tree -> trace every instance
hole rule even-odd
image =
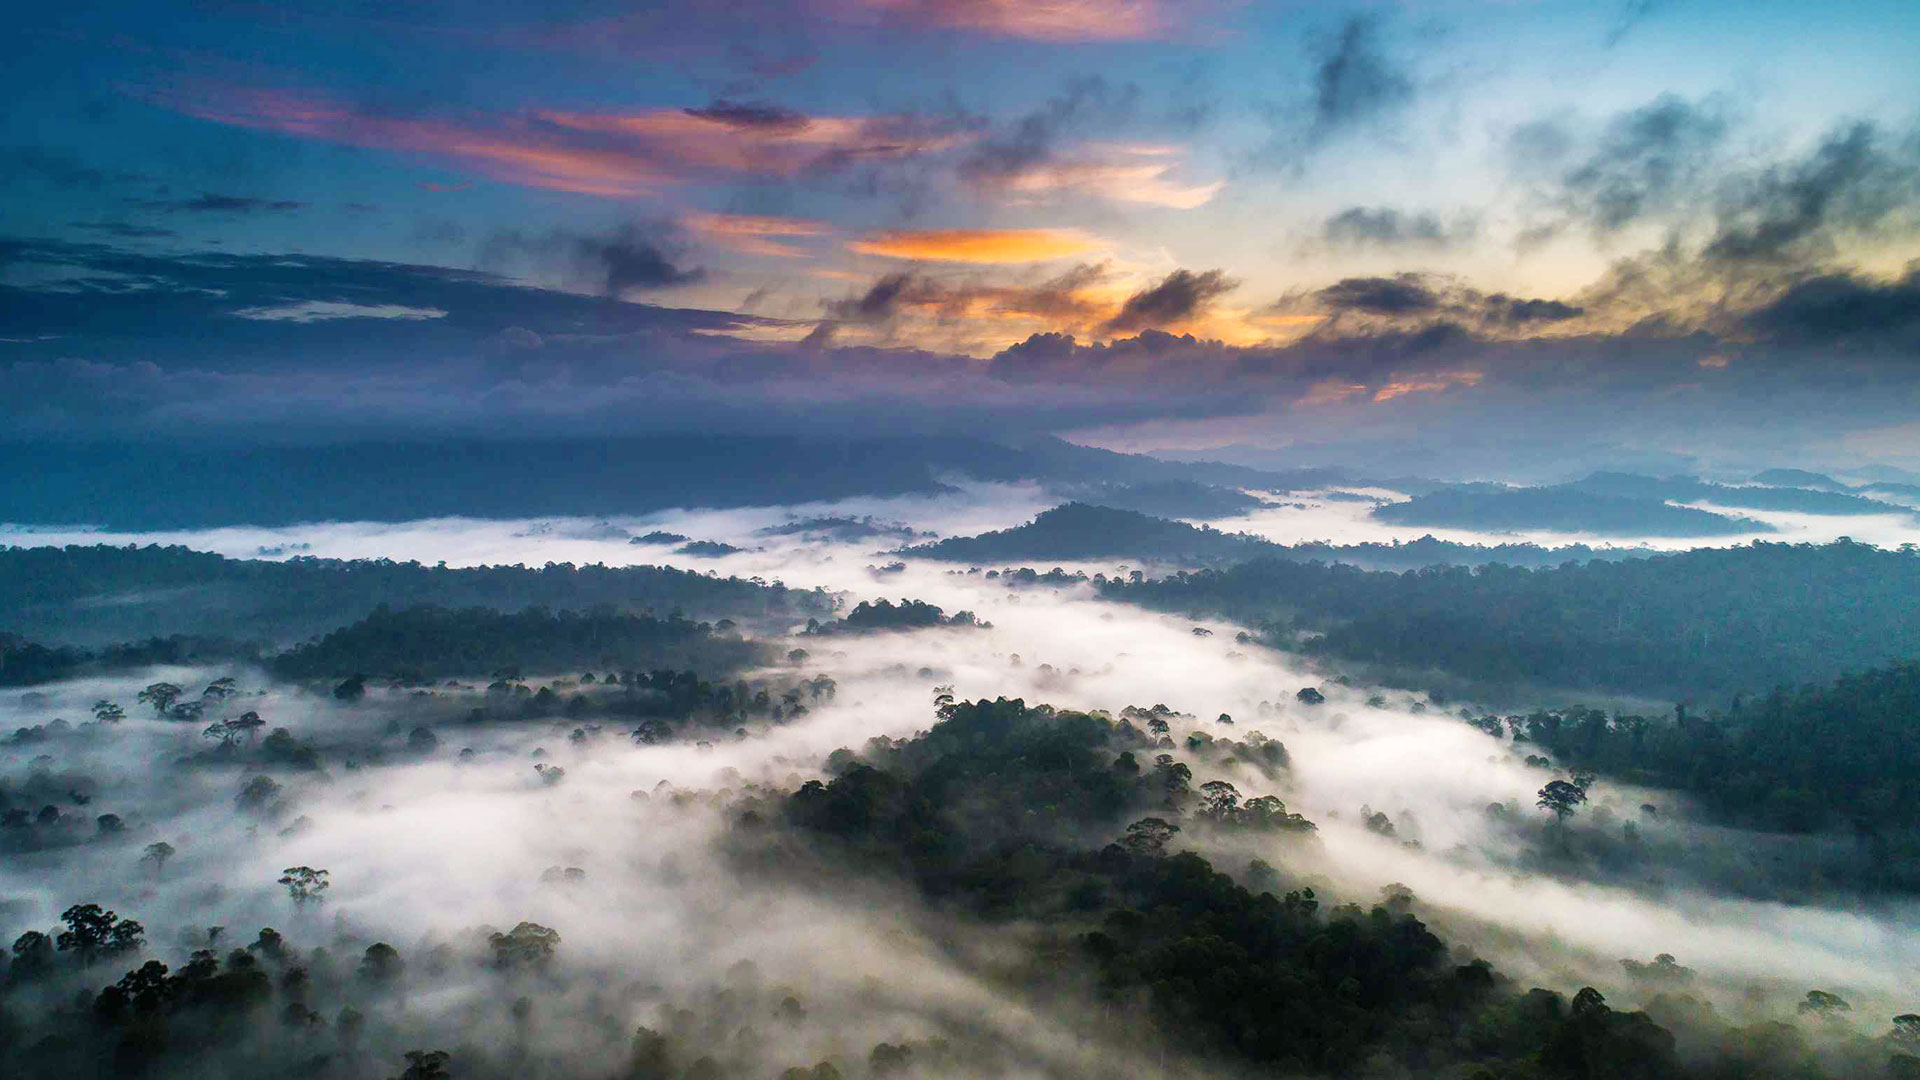
[[[529,921],[522,921],[509,933],[494,933],[488,940],[495,953],[496,965],[503,968],[544,967],[551,959],[561,939],[557,931]]]
[[[1300,689],[1296,694],[1296,700],[1306,705],[1316,706],[1325,703],[1325,696],[1319,689],[1312,687],[1306,687]]]
[[[1920,1047],[1920,1014],[1909,1014],[1896,1015],[1892,1020],[1892,1028],[1888,1037],[1895,1042],[1907,1047]]]
[[[393,982],[403,973],[405,965],[397,950],[385,942],[378,942],[368,947],[358,968],[358,973],[361,978],[374,983],[384,984]]]
[[[1212,780],[1201,785],[1202,802],[1199,815],[1208,820],[1225,823],[1235,820],[1239,811],[1240,796],[1234,785],[1224,780]]]
[[[416,1051],[405,1052],[404,1058],[409,1063],[402,1074],[393,1080],[450,1080],[451,1074],[448,1067],[452,1057],[448,1052],[439,1050],[427,1051]]]
[[[176,854],[176,849],[164,840],[147,845],[141,861],[154,863],[157,878],[163,873],[165,862]]]
[[[330,888],[329,871],[305,866],[287,867],[277,882],[286,887],[297,907],[304,909],[308,904],[324,902],[324,891]]]
[[[334,698],[342,702],[353,703],[357,702],[364,698],[366,693],[366,680],[364,675],[356,674],[336,685],[332,692]]]
[[[265,813],[272,807],[282,790],[282,786],[266,775],[257,775],[246,784],[236,796],[235,800],[236,806],[241,811],[257,815]]]
[[[120,723],[124,718],[125,714],[123,709],[118,705],[103,699],[95,702],[92,707],[92,712],[97,722],[109,724]]]
[[[204,700],[223,701],[238,695],[236,680],[230,676],[217,678],[205,688],[201,695]]]
[[[1555,813],[1557,822],[1563,826],[1567,818],[1573,814],[1579,805],[1587,802],[1587,792],[1569,781],[1555,779],[1538,791],[1537,806]]]
[[[183,694],[182,688],[175,684],[164,682],[157,682],[147,686],[137,694],[137,701],[151,706],[157,714],[165,715]]]
[[[136,921],[120,919],[114,912],[102,909],[98,904],[71,905],[60,917],[69,929],[60,932],[56,940],[59,951],[74,951],[80,958],[83,966],[90,966],[98,956],[138,950],[143,943],[144,927]]]
[[[12,961],[6,972],[11,978],[20,979],[40,974],[52,968],[55,950],[53,938],[43,932],[30,930],[20,935],[12,944]]]
[[[1803,1001],[1799,1002],[1796,1010],[1802,1015],[1813,1015],[1830,1022],[1837,1022],[1843,1019],[1843,1015],[1852,1011],[1852,1005],[1837,995],[1823,990],[1810,990]]]
[[[250,745],[254,740],[258,731],[266,723],[259,713],[254,711],[247,711],[239,716],[225,721],[226,726],[235,732],[244,735]]]
[[[216,721],[203,730],[202,735],[206,738],[219,740],[220,747],[225,748],[233,746],[237,740],[237,733],[227,721]]]
[[[1155,857],[1163,855],[1172,837],[1180,831],[1179,827],[1157,817],[1149,817],[1130,824],[1120,842],[1121,846],[1130,853],[1138,856]]]

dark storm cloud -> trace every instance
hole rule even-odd
[[[1120,311],[1107,322],[1104,328],[1107,333],[1133,332],[1183,321],[1201,313],[1212,300],[1238,287],[1239,282],[1226,276],[1223,270],[1215,269],[1196,273],[1183,268],[1174,271],[1157,284],[1133,294],[1124,301]]]
[[[1323,227],[1322,238],[1330,245],[1350,247],[1449,249],[1472,240],[1478,231],[1476,223],[1468,219],[1449,224],[1432,212],[1405,213],[1389,207],[1374,208],[1355,206],[1328,217]]]
[[[529,234],[519,230],[498,231],[481,246],[481,265],[497,268],[516,268],[523,264],[542,274],[558,274],[574,284],[591,287],[606,297],[618,299],[627,293],[694,283],[704,279],[704,268],[683,266],[683,252],[673,229],[665,223],[628,223],[605,232],[590,234],[558,229],[544,234]]]
[[[140,208],[149,211],[219,214],[285,213],[304,209],[306,203],[289,200],[271,200],[263,198],[204,192],[195,197],[175,200],[140,200],[133,203]]]
[[[1920,265],[1900,279],[1889,282],[1875,282],[1848,274],[1823,275],[1797,283],[1776,298],[1747,315],[1744,323],[1757,334],[1789,341],[1821,344],[1845,341],[1884,342],[1920,346]]]
[[[1379,46],[1379,22],[1371,16],[1355,16],[1346,22],[1337,36],[1317,49],[1314,104],[1315,132],[1322,136],[1367,123],[1410,103],[1415,89],[1411,78]]]

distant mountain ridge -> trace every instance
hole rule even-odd
[[[1531,544],[1469,545],[1425,537],[1409,542],[1336,545],[1320,542],[1285,545],[1246,533],[1229,533],[1110,507],[1070,503],[1043,512],[1028,524],[968,537],[956,537],[903,549],[898,554],[948,561],[999,565],[1013,562],[1106,559],[1148,560],[1194,565],[1224,565],[1259,557],[1346,564],[1369,569],[1410,570],[1435,565],[1481,565],[1496,563],[1527,567],[1553,566],[1568,562],[1635,557],[1651,553],[1642,549],[1614,549],[1577,545],[1549,548]]]

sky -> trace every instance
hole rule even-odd
[[[15,16],[0,61],[0,374],[25,391],[0,408],[0,437],[321,437],[343,431],[703,429],[827,425],[1059,434],[1117,448],[1390,460],[1441,448],[1480,472],[1577,442],[1595,455],[1689,465],[1770,460],[1920,466],[1920,42],[1920,8],[1898,3],[1521,2],[1262,3],[1227,0],[737,0],[702,3],[342,3],[78,3]]]

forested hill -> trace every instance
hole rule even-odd
[[[1722,701],[1737,692],[1762,692],[1782,681],[1818,682],[1887,662],[1920,657],[1920,554],[1841,541],[1824,546],[1768,543],[1546,569],[1435,567],[1399,575],[1265,557],[1224,570],[1180,574],[1136,584],[1113,578],[1100,584],[1106,596],[1175,612],[1211,612],[1262,628],[1268,640],[1339,660],[1404,670],[1438,669],[1478,682],[1588,689]]]
[[[654,611],[663,616],[678,608],[699,619],[770,617],[785,622],[832,614],[835,600],[828,594],[656,566],[618,567],[562,564],[452,568],[409,562],[299,558],[282,561],[233,559],[180,546],[0,548],[0,629],[38,640],[91,645],[185,634],[283,645],[355,621],[378,605],[519,610],[530,607],[583,610],[607,604],[622,612]]]
[[[1773,527],[1755,520],[1669,504],[1657,499],[1642,499],[1565,487],[1487,491],[1459,489],[1441,491],[1378,507],[1371,514],[1378,520],[1394,524],[1489,531],[1538,530],[1616,536],[1711,537],[1774,532]]]
[[[1648,553],[1645,549],[1595,548],[1580,544],[1550,548],[1523,542],[1488,546],[1442,541],[1430,536],[1407,542],[1334,545],[1317,541],[1286,546],[1247,533],[1228,533],[1105,506],[1071,503],[1041,513],[1031,523],[970,537],[957,537],[905,549],[904,554],[941,560],[990,565],[1010,562],[1097,559],[1147,560],[1193,565],[1224,564],[1264,556],[1301,561],[1337,562],[1378,569],[1414,569],[1437,564],[1477,564],[1493,562],[1524,566],[1549,566],[1597,558],[1625,558]]]
[[[985,481],[1117,486],[1181,483],[1280,488],[1297,485],[1304,474],[1275,473],[1215,463],[1178,463],[1045,439],[1015,447],[983,439],[939,437],[842,438],[679,435],[619,438],[349,442],[315,446],[267,446],[239,449],[168,443],[108,443],[78,446],[0,443],[0,521],[41,524],[92,524],[127,530],[198,528],[235,524],[280,525],[329,520],[397,521],[447,516],[510,518],[642,514],[668,508],[766,506],[952,491],[942,478],[958,475]]]
[[[905,549],[904,554],[951,561],[986,563],[1026,559],[1088,559],[1109,558],[1209,562],[1251,558],[1277,546],[1257,536],[1241,533],[1231,534],[1127,510],[1075,502],[1044,511],[1028,524],[971,537],[956,537]]]
[[[366,618],[287,651],[269,662],[274,674],[293,679],[340,678],[361,674],[410,683],[490,674],[588,669],[616,670],[696,667],[708,673],[726,673],[762,658],[765,648],[732,636],[716,636],[711,625],[678,617],[659,618],[599,610],[580,612],[531,609],[516,613],[419,607],[396,611],[381,607]]]

